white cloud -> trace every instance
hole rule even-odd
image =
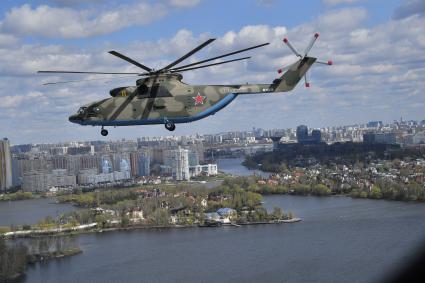
[[[54,2],[60,5],[69,6],[77,5],[82,4],[92,3],[97,4],[104,2],[110,1],[112,0],[51,0]]]
[[[313,87],[307,90],[301,83],[292,93],[264,96],[242,96],[223,110],[210,118],[186,125],[178,125],[176,134],[183,134],[208,131],[215,132],[255,126],[268,128],[293,126],[300,123],[307,123],[314,127],[328,125],[332,121],[341,124],[372,119],[390,120],[395,115],[421,117],[423,110],[415,105],[424,104],[425,99],[420,93],[425,87],[425,72],[424,68],[425,42],[422,28],[425,24],[425,17],[410,17],[399,20],[391,20],[375,26],[366,25],[367,12],[360,8],[333,10],[301,25],[289,28],[283,26],[251,25],[224,33],[212,44],[188,60],[187,63],[265,42],[270,42],[269,46],[248,52],[253,57],[248,61],[183,73],[185,82],[193,84],[252,83],[270,82],[277,76],[276,69],[295,61],[295,57],[282,42],[282,37],[287,36],[298,50],[302,52],[315,31],[320,32],[321,36],[310,54],[324,60],[333,58],[335,65],[331,67],[315,65],[309,75]],[[30,141],[40,137],[25,131],[29,128],[44,133],[64,132],[63,140],[74,137],[98,138],[98,131],[90,127],[80,127],[69,123],[66,118],[82,104],[107,97],[109,89],[123,85],[134,85],[134,78],[114,80],[107,84],[102,81],[92,81],[66,85],[41,86],[42,82],[96,77],[68,76],[47,76],[33,75],[37,69],[116,70],[135,70],[135,67],[106,53],[107,50],[115,49],[149,66],[157,68],[165,65],[213,35],[195,34],[187,29],[182,29],[173,36],[152,41],[135,41],[123,47],[117,43],[106,43],[95,48],[81,50],[58,45],[30,44],[0,48],[0,72],[4,77],[0,79],[0,98],[2,102],[0,130],[15,140]],[[139,131],[130,128],[114,129],[111,133],[111,137],[157,134],[164,134],[163,126],[151,126]],[[261,113],[261,119],[251,113]]]
[[[272,7],[273,5],[276,1],[277,0],[257,0],[257,5],[267,7]]]
[[[199,0],[170,0],[170,4],[177,7],[191,7],[196,5],[201,1]]]
[[[330,5],[347,4],[358,3],[356,2],[365,1],[363,0],[324,0],[324,3]]]
[[[5,46],[7,46],[14,45],[18,43],[18,38],[17,38],[13,35],[8,34],[4,34],[0,33],[0,47]]]
[[[14,108],[18,106],[20,106],[19,105],[25,97],[17,95],[11,96],[12,95],[2,96],[2,102],[0,105],[1,108]]]
[[[400,6],[394,11],[393,18],[396,19],[401,19],[416,15],[424,16],[425,14],[425,1],[421,0],[404,0]]]
[[[190,7],[197,4],[199,1],[170,0],[172,1],[160,1],[155,3],[145,2],[136,2],[132,4],[125,4],[105,10],[101,9],[87,9],[79,10],[68,7],[53,7],[45,5],[41,5],[33,8],[28,4],[13,8],[7,13],[1,25],[3,31],[15,34],[36,36],[37,35],[50,38],[80,38],[111,33],[132,25],[146,25],[163,17],[177,8]]]
[[[325,31],[329,30],[331,31],[342,30],[346,31],[356,27],[360,25],[367,17],[367,10],[363,8],[346,8],[344,9],[334,10],[329,12],[324,15],[320,16],[318,20],[318,27]]]

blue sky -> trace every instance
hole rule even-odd
[[[204,1],[189,9],[184,9],[168,15],[159,21],[153,22],[147,27],[133,26],[108,34],[94,37],[89,40],[85,39],[63,40],[59,38],[52,38],[48,39],[35,37],[26,38],[29,42],[59,43],[83,46],[89,46],[104,41],[111,41],[128,42],[136,39],[143,40],[154,40],[165,37],[172,37],[179,29],[188,29],[195,33],[207,33],[219,35],[231,30],[238,30],[245,26],[266,24],[275,26],[283,24],[287,27],[293,27],[314,18],[318,15],[332,9],[344,6],[358,6],[359,3],[370,12],[366,23],[370,26],[386,21],[391,18],[394,9],[400,5],[400,0],[384,0],[362,1],[348,5],[344,3],[332,5],[326,4],[321,1],[301,0],[297,1],[285,0],[265,0],[261,1],[251,0],[234,0],[230,1],[222,0]],[[65,7],[76,9],[86,8],[102,10],[118,6],[113,2],[101,0],[82,4],[65,5]],[[29,1],[6,1],[0,3],[0,13],[5,14],[14,8],[27,4]],[[66,1],[39,1],[31,1],[32,8],[44,5],[61,8]],[[118,2],[130,4],[136,1],[127,0]]]
[[[212,133],[227,130],[244,130],[252,127],[287,128],[302,124],[317,127],[366,122],[375,119],[390,121],[402,116],[408,119],[425,119],[423,90],[425,73],[423,62],[417,58],[425,58],[425,36],[421,27],[425,26],[425,2],[420,0],[319,0],[313,1],[243,0],[170,0],[148,1],[75,0],[19,1],[0,1],[0,100],[0,135],[9,137],[13,143],[100,139],[98,128],[84,127],[68,123],[67,119],[81,104],[107,97],[109,89],[123,85],[134,85],[134,79],[123,79],[105,82],[92,82],[46,87],[41,86],[41,82],[71,79],[76,77],[55,76],[50,78],[34,74],[40,69],[133,70],[131,66],[107,54],[108,50],[115,49],[156,68],[178,57],[209,37],[217,37],[216,42],[192,59],[196,59],[266,41],[271,43],[269,47],[248,53],[253,57],[249,62],[185,74],[185,81],[192,84],[258,82],[270,82],[275,78],[277,69],[294,61],[294,57],[281,41],[283,36],[288,36],[301,51],[315,31],[322,34],[311,54],[325,60],[333,59],[336,65],[330,68],[316,66],[309,75],[313,87],[307,90],[300,84],[294,92],[278,95],[241,97],[216,115],[195,123],[178,125],[175,134]],[[133,138],[144,135],[169,135],[162,125],[111,129],[109,138]]]

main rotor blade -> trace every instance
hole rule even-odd
[[[152,69],[130,58],[116,51],[109,51],[109,53],[122,59],[126,61],[143,69],[148,72],[151,72],[152,70]]]
[[[109,78],[98,78],[94,79],[76,80],[65,81],[51,82],[41,84],[43,85],[47,85],[62,84],[71,83],[80,82],[89,81],[102,80],[106,80],[119,79],[124,78],[135,77],[132,75],[127,75],[129,76],[124,76]]]
[[[178,70],[182,69],[196,65],[204,63],[218,59],[236,54],[247,51],[253,49],[265,46],[269,44],[270,43],[266,43],[262,44],[239,50],[215,57],[207,59],[197,62],[189,64],[175,68],[172,70]]]
[[[219,65],[232,62],[243,60],[251,58],[252,57],[242,57],[244,58],[240,58],[226,61],[215,63],[205,65],[194,67],[183,69],[176,70],[172,70],[173,73],[181,72],[186,71],[198,69],[212,66]]]
[[[169,69],[174,66],[178,64],[184,60],[200,50],[206,46],[216,40],[214,39],[216,38],[213,38],[209,39],[200,45],[189,52],[175,61],[171,63],[160,70],[165,70]]]
[[[45,71],[41,70],[43,71],[37,71],[37,73],[52,73],[75,74],[123,74],[136,75],[140,75],[140,73],[132,72],[99,72],[81,71]]]

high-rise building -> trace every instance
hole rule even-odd
[[[308,133],[308,127],[305,125],[301,125],[297,127],[296,133],[298,142],[301,143],[307,140],[309,136]]]
[[[94,146],[92,145],[87,145],[87,146],[69,147],[67,149],[67,154],[72,155],[86,154],[90,154],[93,155],[95,151]]]
[[[140,176],[150,176],[150,162],[151,164],[150,152],[148,148],[147,147],[143,147],[137,151],[133,152],[130,153],[131,175],[131,176],[135,177]]]
[[[381,121],[370,121],[367,123],[367,127],[370,128],[378,128],[383,126],[383,122]]]
[[[25,160],[21,159],[18,158],[14,156],[12,159],[12,185],[13,187],[22,185],[22,178],[23,170],[22,165]]]
[[[76,187],[76,176],[68,173],[69,172],[65,169],[56,169],[52,170],[51,175],[52,186],[56,187],[67,188],[71,188]]]
[[[197,152],[198,160],[198,164],[200,163],[204,163],[204,147],[202,142],[196,142],[194,143],[189,145],[189,147],[190,151],[195,152]]]
[[[275,137],[271,137],[271,138],[273,142],[273,150],[276,151],[278,150],[280,141],[281,141],[282,137],[280,136],[273,136]]]
[[[148,152],[141,152],[138,157],[137,162],[137,168],[138,166],[137,175],[140,176],[150,176],[150,156]]]
[[[320,143],[321,141],[321,131],[317,129],[316,129],[314,130],[313,130],[311,135],[311,139],[313,142]]]
[[[10,148],[9,140],[6,138],[2,139],[4,140],[0,140],[0,191],[5,190],[11,187],[12,187],[12,162]]]
[[[309,135],[308,131],[308,127],[304,125],[301,125],[297,127],[297,131],[296,132],[298,143],[305,144],[313,144],[320,143],[321,141],[321,131],[316,129],[312,131],[311,135]]]
[[[425,131],[421,132],[419,132],[414,135],[413,138],[413,143],[418,144],[425,143]]]
[[[178,149],[172,150],[168,150],[164,151],[164,165],[170,168],[172,176],[175,180],[190,180],[189,169],[189,165],[188,156],[189,152],[187,149],[183,149],[179,147]]]
[[[46,191],[52,186],[53,182],[53,177],[52,173],[51,173],[46,170],[30,170],[32,171],[28,171],[23,174],[22,183],[22,188],[24,191],[39,192],[44,192]]]
[[[104,155],[106,156],[102,156],[101,161],[101,173],[109,173],[113,172],[112,164],[110,156]]]
[[[194,166],[199,165],[199,155],[197,151],[190,151],[188,155],[188,158],[189,166]]]

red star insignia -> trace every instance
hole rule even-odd
[[[191,97],[194,99],[195,105],[196,106],[200,104],[202,104],[203,105],[205,97],[206,98],[205,96],[201,96],[199,93],[199,91],[196,97]]]

